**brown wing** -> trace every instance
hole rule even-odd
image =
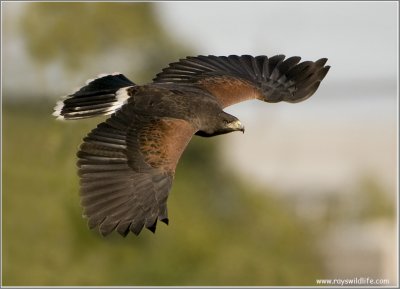
[[[130,231],[138,235],[144,226],[154,232],[156,228],[157,219],[168,224],[167,207],[166,202],[171,187],[176,165],[182,153],[195,131],[190,123],[180,119],[164,118],[157,118],[135,115],[127,104],[108,120],[102,123],[86,137],[78,153],[78,163],[81,188],[81,202],[90,228],[98,227],[102,235],[107,235],[115,230],[125,237]]]
[[[249,99],[259,99],[268,102],[277,102],[281,101],[294,102],[298,102],[309,98],[317,89],[320,83],[327,73],[330,67],[325,65],[327,58],[322,58],[315,62],[307,61],[300,63],[300,57],[292,57],[285,59],[285,55],[277,55],[270,58],[266,56],[259,56],[255,57],[248,55],[239,56],[233,55],[227,57],[223,56],[206,56],[188,57],[177,62],[171,64],[155,77],[154,83],[175,83],[197,85],[214,95],[222,106],[225,107]]]

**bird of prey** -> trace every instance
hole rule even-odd
[[[108,119],[101,123],[84,138],[77,154],[81,204],[90,229],[97,228],[104,237],[115,230],[124,237],[130,232],[138,235],[144,227],[155,233],[157,219],[168,224],[167,203],[168,194],[171,189],[176,167],[180,157],[193,136],[211,137],[236,131],[244,131],[244,126],[237,118],[223,111],[225,107],[250,99],[257,99],[265,102],[274,103],[282,101],[293,103],[302,101],[313,95],[331,67],[325,65],[327,59],[300,62],[301,57],[285,58],[284,54],[271,57],[243,55],[216,56],[187,57],[171,64],[156,75],[152,82],[144,85],[137,85],[119,73],[100,75],[95,79],[87,81],[85,86],[65,97],[57,103],[53,115],[60,119],[73,120],[103,115],[111,115]]]

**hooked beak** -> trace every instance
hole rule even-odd
[[[236,131],[242,131],[243,134],[245,130],[245,128],[239,120],[237,120],[228,124],[228,127]]]

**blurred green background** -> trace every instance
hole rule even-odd
[[[83,137],[104,118],[69,122],[56,121],[51,115],[56,99],[52,93],[53,82],[63,79],[63,86],[84,83],[76,77],[79,71],[91,76],[105,71],[98,71],[99,67],[120,70],[117,64],[109,65],[108,56],[123,59],[124,74],[137,83],[147,82],[163,67],[181,57],[202,53],[190,45],[177,40],[159,19],[153,3],[24,3],[19,21],[10,21],[12,6],[6,7],[3,20],[5,40],[17,33],[22,38],[21,43],[37,69],[36,82],[40,82],[41,91],[31,89],[20,80],[21,87],[17,90],[3,90],[2,122],[3,126],[2,223],[2,283],[7,286],[77,286],[81,285],[102,286],[157,285],[241,285],[276,286],[315,285],[315,278],[329,278],[331,273],[326,265],[330,258],[321,249],[321,236],[326,236],[332,226],[343,221],[363,223],[373,220],[389,220],[393,225],[396,208],[374,176],[365,177],[359,184],[357,194],[350,199],[334,198],[326,201],[327,211],[317,220],[302,219],[275,188],[255,186],[251,180],[240,177],[238,171],[225,163],[221,156],[227,144],[221,138],[205,139],[194,137],[179,163],[173,188],[169,198],[170,225],[159,224],[155,235],[145,229],[139,237],[131,235],[124,239],[115,234],[103,239],[96,231],[90,231],[82,218],[79,203],[75,153]],[[2,81],[15,81],[16,76],[6,72]],[[357,200],[357,210],[348,210],[348,203]],[[62,90],[56,90],[57,96],[67,92]]]

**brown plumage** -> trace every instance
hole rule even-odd
[[[228,133],[234,131],[244,131],[244,127],[237,118],[224,112],[222,108],[249,99],[257,99],[267,102],[276,102],[280,101],[297,102],[307,99],[314,93],[329,70],[329,66],[325,66],[327,59],[321,59],[315,62],[307,61],[300,63],[300,57],[293,57],[286,59],[282,54],[273,57],[261,56],[254,57],[246,55],[222,57],[208,56],[188,57],[171,64],[155,77],[152,83],[140,86],[133,83],[121,74],[105,75],[89,82],[77,92],[69,95],[57,104],[54,115],[62,119],[79,119],[100,115],[111,114],[110,118],[100,124],[86,136],[77,154],[81,189],[81,203],[90,228],[98,227],[101,234],[105,236],[115,230],[125,237],[130,231],[138,235],[144,226],[154,232],[158,220],[168,223],[167,200],[179,159],[194,134],[207,137]]]

